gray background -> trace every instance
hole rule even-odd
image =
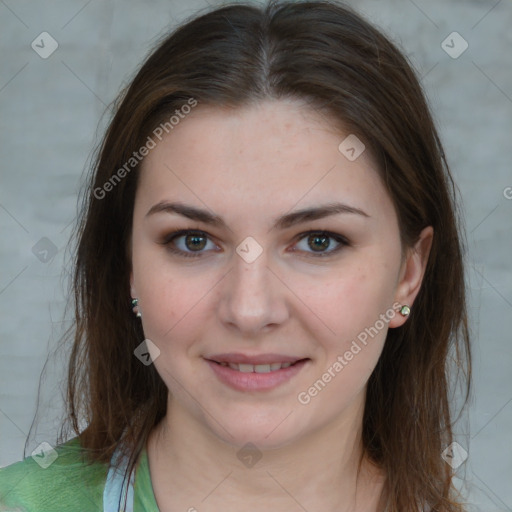
[[[207,4],[200,0],[108,1],[28,1],[0,0],[0,38],[1,46],[0,103],[1,165],[0,212],[1,239],[0,250],[0,467],[19,460],[34,416],[40,376],[45,362],[67,324],[63,317],[66,300],[66,277],[70,270],[66,247],[76,213],[77,190],[109,115],[107,108],[162,33]],[[468,413],[461,419],[457,440],[470,455],[456,472],[474,510],[489,512],[512,511],[512,371],[512,307],[511,236],[512,188],[512,6],[510,0],[363,0],[352,4],[398,43],[416,65],[434,113],[451,167],[462,196],[468,243],[468,278],[474,359],[474,390]],[[58,381],[64,376],[65,350],[58,350],[47,365],[40,395],[44,416],[36,434],[31,434],[28,454],[42,441],[52,442],[59,417],[61,394]],[[59,45],[52,55],[44,60],[30,46],[43,30],[49,32]],[[468,42],[468,49],[457,58],[449,57],[440,44],[455,30]],[[450,46],[462,48],[456,39]]]

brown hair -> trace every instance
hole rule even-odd
[[[390,511],[417,510],[419,505],[440,512],[462,511],[454,496],[450,468],[440,455],[453,438],[449,396],[452,359],[463,372],[467,402],[471,371],[461,234],[456,213],[456,189],[422,89],[409,63],[394,44],[352,10],[337,3],[324,1],[273,1],[264,6],[238,3],[211,10],[185,22],[157,46],[121,97],[97,156],[77,231],[78,241],[74,279],[75,316],[74,339],[68,374],[68,417],[91,461],[109,462],[115,448],[120,445],[130,457],[128,471],[132,470],[152,428],[165,416],[168,390],[153,365],[143,366],[133,353],[145,336],[131,309],[129,281],[130,263],[129,245],[139,164],[114,184],[103,199],[97,193],[125,165],[161,122],[192,99],[200,104],[236,108],[267,99],[299,99],[348,128],[365,143],[378,163],[378,170],[397,211],[403,247],[412,246],[425,226],[434,227],[434,240],[420,292],[408,321],[400,328],[390,329],[382,354],[368,384],[363,426],[364,453],[386,472]],[[81,432],[78,424],[84,419],[88,427]]]

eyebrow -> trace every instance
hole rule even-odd
[[[367,213],[360,209],[343,203],[336,202],[314,207],[307,208],[282,215],[274,220],[273,228],[281,229],[285,229],[297,224],[309,221],[313,221],[337,214],[354,214],[369,218],[371,217]],[[161,201],[150,208],[146,215],[146,217],[159,213],[175,213],[183,216],[189,219],[201,222],[219,228],[227,228],[227,224],[221,217],[206,210],[178,202]]]

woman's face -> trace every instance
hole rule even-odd
[[[398,301],[412,298],[405,264],[401,266],[401,247],[396,214],[367,150],[354,159],[360,149],[351,138],[338,149],[349,133],[340,135],[327,121],[298,103],[282,101],[231,111],[198,106],[152,149],[144,161],[136,197],[133,220],[131,294],[138,298],[145,336],[161,350],[153,363],[173,396],[172,406],[194,424],[237,446],[250,441],[261,447],[280,447],[330,425],[343,424],[361,412],[366,383],[377,362],[389,328],[399,326],[405,320],[396,313]],[[339,203],[338,213],[327,215],[320,210]],[[193,230],[192,234],[172,235],[178,230]],[[174,206],[187,209],[188,215],[179,214]],[[311,209],[309,216],[297,213]]]

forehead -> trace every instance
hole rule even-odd
[[[368,151],[364,151],[356,160],[350,161],[339,149],[340,144],[350,134],[341,130],[341,125],[299,102],[278,100],[236,109],[219,108],[199,105],[179,122],[145,158],[142,167],[138,193],[139,202],[146,203],[174,199],[210,206],[218,212],[230,208],[250,214],[277,213],[289,208],[341,200],[377,213],[390,212],[391,202],[381,182],[374,162]]]

